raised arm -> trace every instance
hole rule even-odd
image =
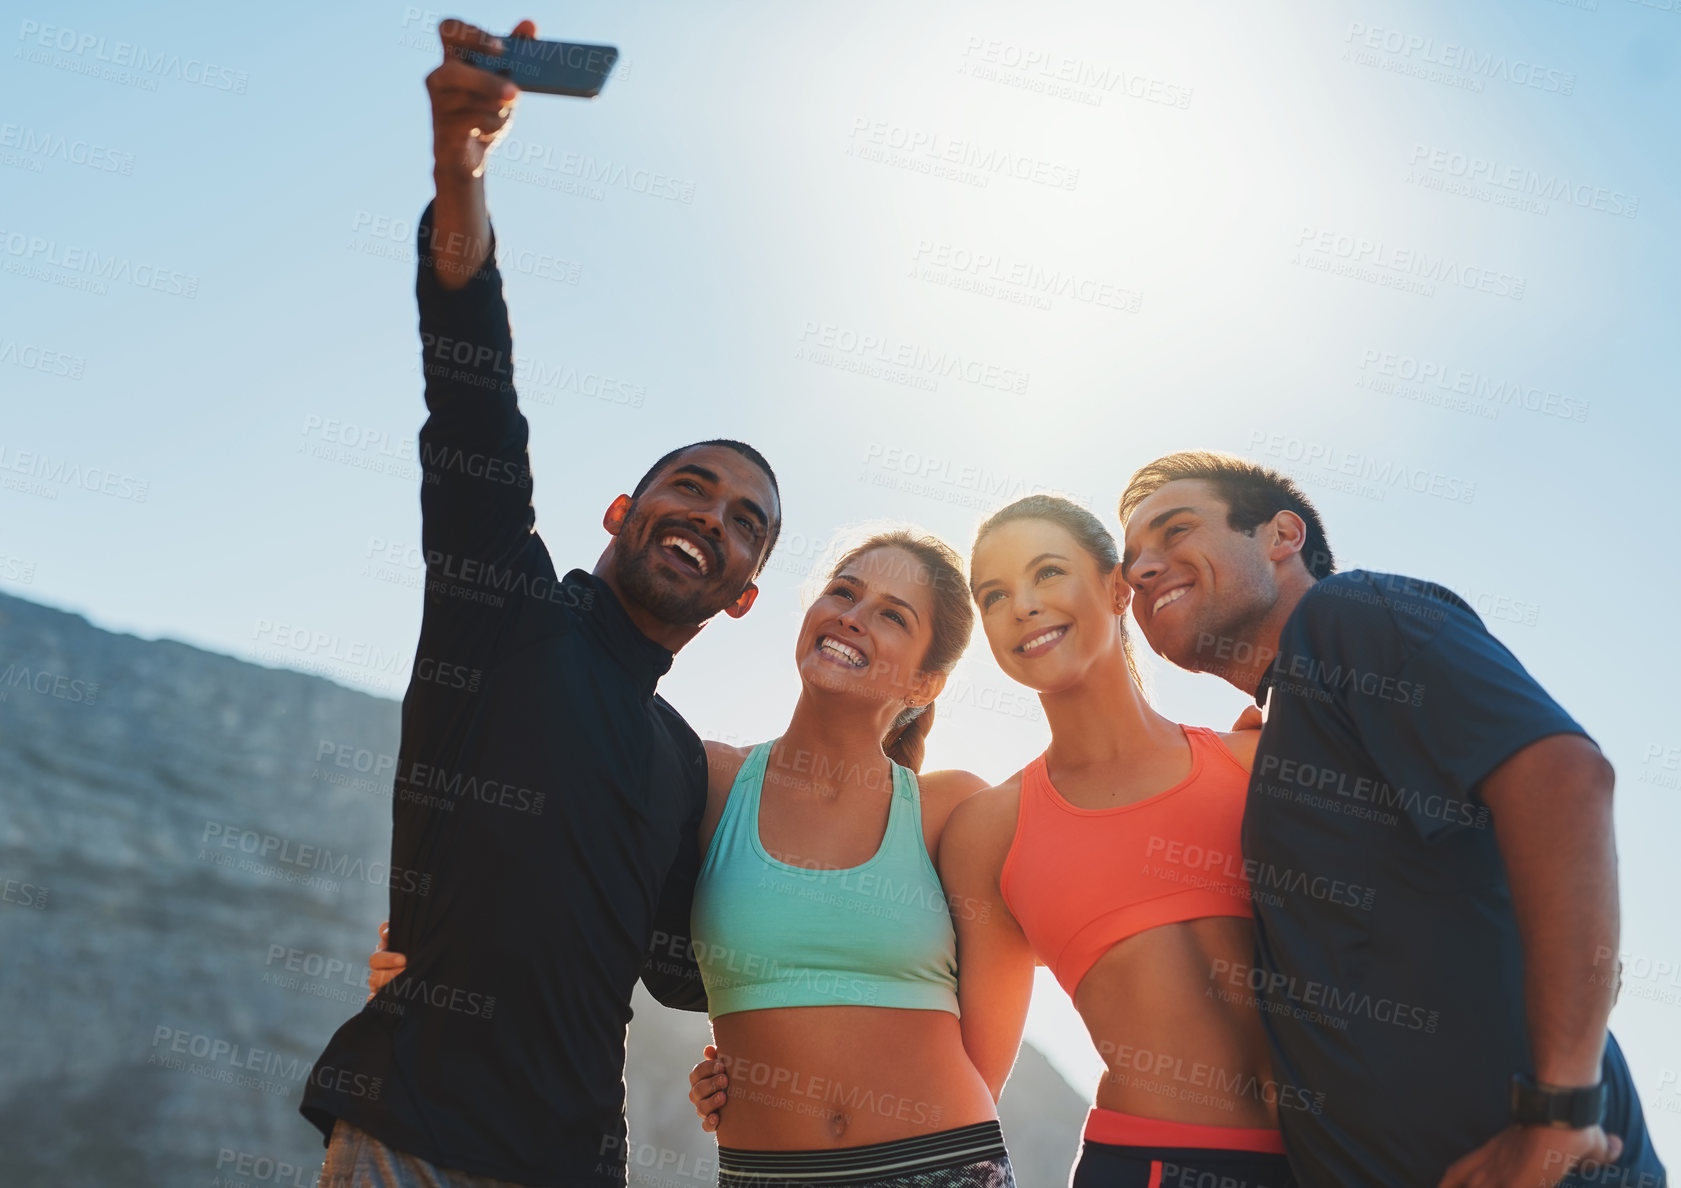
[[[422,217],[418,235],[419,268],[416,282],[428,419],[421,432],[423,542],[432,576],[471,585],[484,579],[483,562],[503,560],[526,542],[533,524],[527,422],[518,409],[513,380],[512,338],[487,208],[483,175],[485,155],[507,127],[518,92],[510,82],[463,62],[458,55],[468,48],[500,49],[502,41],[460,21],[445,21],[439,25],[445,60],[426,80],[432,111],[436,197]],[[535,27],[525,21],[516,32],[532,35]]]
[[[970,1058],[997,1101],[1018,1053],[1032,988],[1035,959],[1031,947],[1004,902],[998,881],[1014,834],[1017,794],[1008,784],[978,792],[952,810],[939,845],[939,869],[957,936],[958,993],[963,1041]]]
[[[438,27],[446,60],[426,80],[433,111],[435,204],[436,210],[432,248],[441,285],[453,291],[465,286],[491,254],[491,232],[484,181],[485,158],[510,121],[519,90],[512,82],[466,64],[460,55],[473,49],[500,55],[504,41],[462,21],[444,20]],[[514,36],[535,37],[535,23],[524,20],[514,31]]]

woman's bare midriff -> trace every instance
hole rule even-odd
[[[1156,927],[1117,943],[1086,973],[1073,999],[1107,1068],[1095,1098],[1099,1107],[1154,1119],[1239,1128],[1276,1128],[1280,1091],[1274,1080],[1259,1014],[1247,988],[1234,989],[1225,971],[1246,969],[1253,962],[1253,924],[1247,917],[1210,917]]]
[[[715,1040],[728,1074],[728,1102],[721,1112],[717,1138],[722,1147],[751,1150],[791,1150],[851,1147],[910,1138],[997,1118],[989,1090],[965,1052],[957,1017],[946,1011],[847,1006],[761,1009],[724,1015],[714,1021]]]

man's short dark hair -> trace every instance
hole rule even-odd
[[[1319,513],[1293,480],[1277,471],[1236,456],[1212,451],[1184,451],[1160,457],[1134,472],[1119,501],[1119,514],[1123,528],[1133,512],[1148,498],[1170,482],[1193,479],[1209,482],[1229,507],[1228,526],[1248,534],[1282,510],[1292,511],[1305,522],[1306,536],[1300,557],[1311,575],[1320,580],[1335,572],[1335,562]]]
[[[695,449],[707,447],[719,447],[729,449],[748,459],[765,474],[777,499],[776,509],[767,509],[769,520],[766,529],[766,548],[754,573],[755,579],[768,560],[778,540],[781,526],[780,493],[776,475],[768,462],[761,453],[749,444],[734,439],[710,439],[678,447],[668,452],[655,462],[638,482],[631,494],[632,503],[639,498],[666,467],[682,455]]]

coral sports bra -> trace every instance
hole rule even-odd
[[[1191,771],[1179,784],[1137,802],[1106,809],[1084,809],[1068,803],[1052,786],[1043,754],[1023,770],[1016,832],[999,880],[1003,898],[1032,946],[1072,999],[1086,972],[1116,943],[1148,929],[1201,917],[1251,915],[1250,894],[1239,841],[1250,775],[1211,729],[1182,725],[1192,753]]]

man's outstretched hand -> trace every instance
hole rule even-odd
[[[504,52],[504,40],[462,21],[450,19],[438,23],[444,61],[425,78],[432,109],[436,203],[434,207],[431,255],[438,280],[447,288],[463,288],[489,255],[490,227],[483,178],[486,156],[510,124],[519,89],[512,82],[469,64],[462,56],[470,49],[496,55]],[[535,22],[522,20],[510,36],[536,37]]]

